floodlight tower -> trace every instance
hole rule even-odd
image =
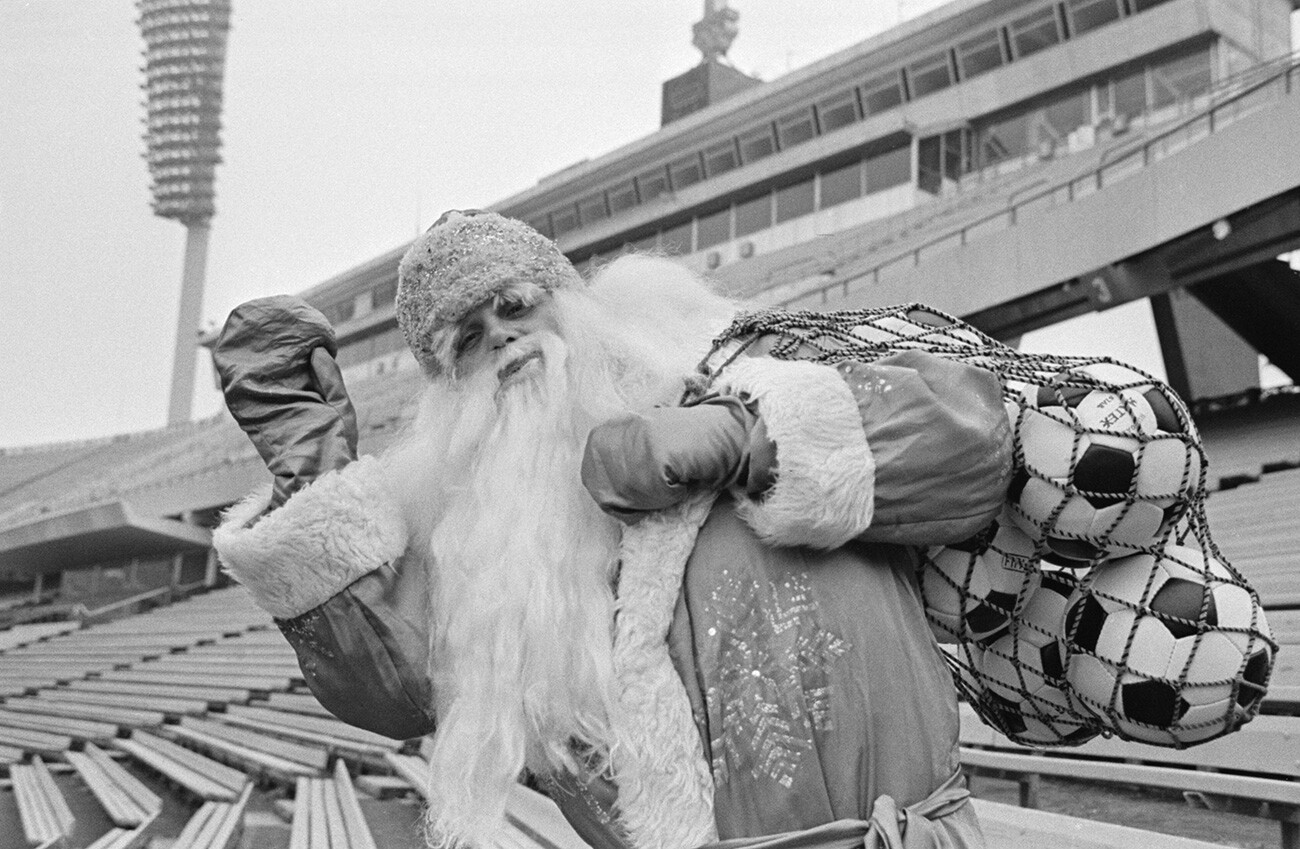
[[[186,244],[169,401],[168,424],[188,421],[191,415],[198,328],[200,322],[210,221],[214,213],[214,179],[220,144],[219,134],[225,52],[231,13],[230,0],[138,0],[139,24],[146,45],[143,89],[146,94],[146,159],[151,177],[154,214],[179,221],[186,227]]]

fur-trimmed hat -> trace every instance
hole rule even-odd
[[[585,285],[579,273],[553,242],[523,222],[480,210],[453,210],[445,213],[409,247],[401,261],[395,307],[398,324],[416,359],[431,377],[442,371],[435,354],[434,333],[457,322],[475,307],[492,297],[512,282],[531,282],[546,291]]]

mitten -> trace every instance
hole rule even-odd
[[[356,459],[357,430],[356,417],[335,358],[337,347],[332,327],[320,312],[297,297],[277,296],[248,301],[232,310],[212,350],[228,410],[249,437],[274,479],[271,510],[285,502],[289,496],[328,471],[339,469]]]
[[[774,482],[776,451],[759,416],[737,396],[713,396],[690,406],[656,408],[644,413],[628,414],[595,427],[588,437],[582,467],[582,480],[588,491],[605,512],[633,523],[646,514],[677,504],[694,492],[742,487],[750,497],[760,498]]]

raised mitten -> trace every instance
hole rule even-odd
[[[332,327],[320,312],[297,297],[277,296],[248,301],[231,312],[212,350],[228,410],[248,436],[275,479],[270,507],[279,507],[295,492],[330,470],[339,469],[356,459],[357,430],[356,417],[335,358],[337,347]]]

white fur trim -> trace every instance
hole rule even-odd
[[[254,522],[269,503],[270,486],[258,490],[228,510],[213,535],[213,544],[228,572],[249,590],[257,604],[276,618],[293,618],[318,606],[359,578],[402,555],[408,538],[405,523],[397,504],[381,482],[378,462],[367,456],[337,472],[329,472],[293,496],[282,507]]]
[[[667,635],[681,587],[686,563],[715,497],[712,492],[645,519],[624,530],[618,592],[619,602],[613,657],[618,703],[612,723],[614,742],[611,755],[621,821],[636,849],[690,849],[718,840],[713,812],[713,784],[687,694],[668,652]]]
[[[836,369],[815,363],[754,357],[738,359],[723,371],[714,387],[726,392],[743,393],[756,402],[769,436],[777,447],[776,483],[761,502],[740,498],[738,512],[763,540],[776,545],[799,545],[829,549],[842,545],[868,528],[873,518],[875,466],[855,397]]]

